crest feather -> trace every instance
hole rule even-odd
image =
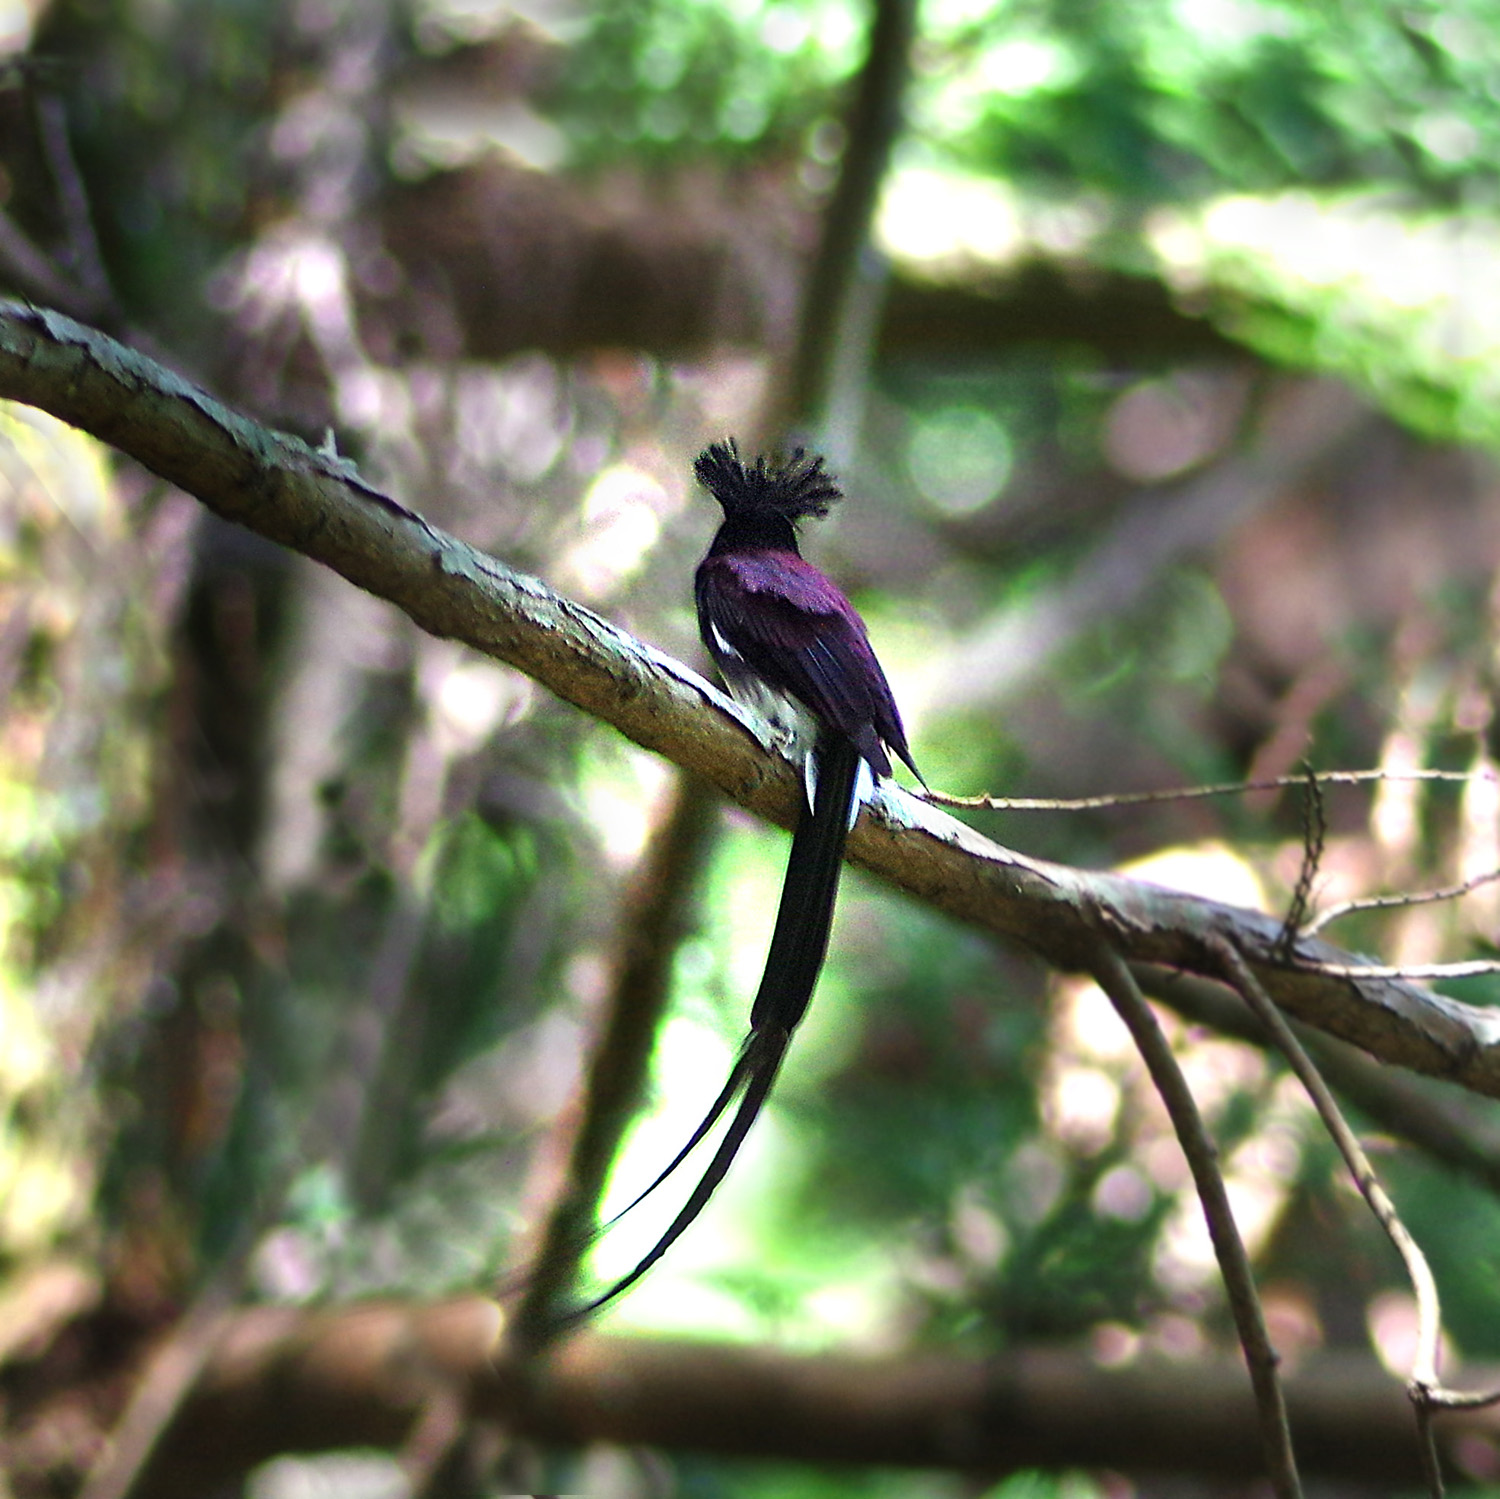
[[[734,439],[708,446],[695,462],[695,473],[700,482],[715,496],[728,518],[772,515],[795,521],[804,517],[825,517],[831,505],[843,497],[834,478],[825,472],[823,458],[796,447],[789,457],[759,455],[752,466],[742,462]]]

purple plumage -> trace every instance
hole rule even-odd
[[[711,445],[698,460],[694,471],[720,504],[726,516],[694,580],[702,638],[732,688],[772,689],[797,701],[821,726],[852,742],[877,776],[892,773],[887,747],[917,774],[889,684],[871,647],[863,620],[832,580],[800,556],[794,522],[806,516],[823,516],[842,494],[817,457],[807,458],[800,449],[780,465],[759,457],[753,466],[744,465],[733,443]]]

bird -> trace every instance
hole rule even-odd
[[[894,698],[860,615],[832,579],[800,555],[797,528],[802,519],[821,518],[844,496],[820,457],[797,447],[789,456],[761,456],[746,464],[733,438],[709,445],[694,462],[695,477],[719,504],[724,517],[695,573],[694,592],[700,635],[734,699],[768,722],[792,759],[802,763],[805,788],[763,973],[750,1012],[749,1030],[725,1085],[688,1141],[655,1180],[610,1222],[616,1222],[674,1174],[738,1097],[740,1102],[704,1173],[671,1223],[635,1267],[572,1314],[587,1317],[628,1290],[662,1258],[706,1207],[768,1098],[794,1032],[806,1013],[826,954],[846,840],[877,777],[890,777],[893,753],[922,783]]]

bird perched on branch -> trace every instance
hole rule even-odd
[[[719,503],[725,517],[695,575],[695,594],[700,632],[730,691],[741,703],[771,722],[804,769],[806,800],[799,815],[763,976],[751,1009],[750,1030],[723,1090],[681,1151],[630,1207],[640,1202],[678,1169],[738,1097],[740,1103],[699,1182],[658,1242],[636,1267],[573,1315],[586,1316],[628,1289],[660,1259],[708,1204],[770,1093],[790,1039],[808,1006],[825,955],[847,835],[877,776],[890,776],[892,752],[920,779],[891,691],[857,611],[830,578],[800,556],[796,526],[805,517],[823,517],[842,494],[820,458],[797,450],[787,459],[743,463],[733,440],[708,447],[695,462],[695,475]]]

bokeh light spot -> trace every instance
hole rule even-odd
[[[971,406],[955,406],[917,421],[908,441],[907,463],[912,480],[924,499],[936,509],[950,516],[968,515],[993,502],[1003,490],[1013,468],[1013,445],[1006,427],[989,412]]]

